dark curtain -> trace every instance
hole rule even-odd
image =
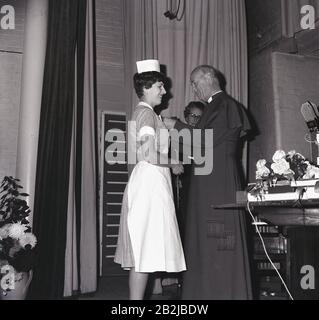
[[[74,92],[82,92],[81,88],[76,88],[78,84],[75,79],[76,53],[78,58],[84,54],[78,52],[84,48],[81,40],[85,31],[85,9],[86,0],[71,0],[63,1],[49,0],[49,7],[48,36],[40,122],[34,209],[33,224],[34,232],[38,239],[37,252],[37,259],[34,269],[34,275],[30,290],[29,299],[58,299],[63,298],[67,215],[69,179],[71,139],[72,133],[72,124],[75,102]],[[82,75],[83,63],[77,63],[77,74]],[[84,100],[76,98],[77,104]],[[76,107],[81,110],[81,105]]]
[[[78,33],[77,39],[76,62],[76,81],[77,85],[76,96],[77,94],[76,103],[76,145],[75,166],[76,170],[75,179],[75,199],[76,221],[77,252],[77,262],[79,267],[81,262],[80,255],[81,227],[81,206],[82,184],[82,151],[83,119],[84,83],[85,52],[86,11],[86,0],[84,1],[80,1],[79,6]],[[79,271],[78,276],[78,283],[81,283],[81,274]]]

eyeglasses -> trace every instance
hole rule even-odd
[[[193,89],[197,88],[199,84],[202,80],[203,78],[203,74],[199,75],[196,76],[196,77],[191,80],[190,79],[190,84]]]
[[[200,81],[191,81],[190,84],[193,89],[198,87],[198,82]]]
[[[201,115],[199,115],[192,113],[188,113],[187,117],[188,116],[193,117],[193,118],[200,119],[201,117]]]

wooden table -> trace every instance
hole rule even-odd
[[[314,200],[305,200],[301,202],[292,201],[252,202],[248,204],[253,215],[270,224],[283,227],[285,235],[288,240],[288,249],[286,257],[286,281],[295,299],[319,299],[319,283],[316,279],[316,286],[314,290],[303,290],[300,285],[302,275],[300,271],[303,266],[308,265],[313,266],[318,272],[319,260],[319,199]],[[225,210],[226,214],[228,209],[242,209],[247,211],[247,202],[241,202],[241,203],[212,206],[216,209]]]
[[[251,202],[249,204],[250,209],[252,213],[262,220],[269,223],[280,226],[319,226],[319,199],[314,200],[307,200],[300,202],[293,201]],[[223,209],[226,213],[228,209],[247,209],[247,203],[241,202],[242,203],[220,205],[218,206],[212,206],[216,209]]]

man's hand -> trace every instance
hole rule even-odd
[[[182,164],[176,164],[172,166],[172,171],[174,175],[182,175],[180,174],[184,173],[184,168]]]
[[[170,130],[174,128],[176,121],[175,119],[169,118],[163,118],[163,121],[168,130]]]

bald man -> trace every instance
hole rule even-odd
[[[220,71],[208,65],[201,65],[193,70],[190,77],[191,85],[198,98],[207,104],[200,120],[194,129],[213,129],[213,169],[211,173],[204,175],[196,174],[196,163],[192,165],[192,171],[189,190],[186,218],[184,251],[188,270],[184,273],[182,289],[182,299],[197,300],[222,300],[252,299],[249,263],[246,241],[246,229],[244,213],[237,210],[216,210],[213,206],[236,202],[236,191],[241,189],[238,152],[239,140],[243,133],[250,128],[247,116],[239,104],[221,89]],[[193,128],[179,121],[171,119],[163,119],[168,129],[186,129],[193,130]]]

